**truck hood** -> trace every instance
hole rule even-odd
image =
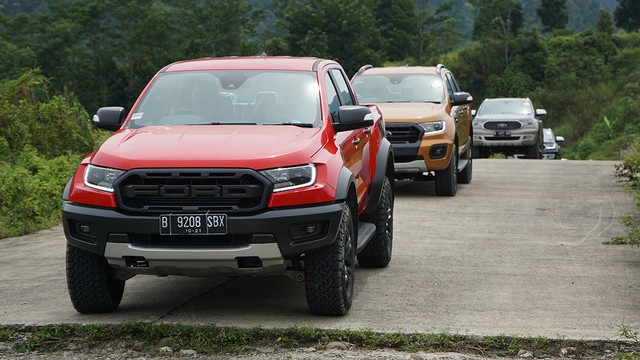
[[[443,104],[425,103],[376,103],[382,114],[385,121],[388,122],[399,122],[420,123],[443,120],[445,115],[445,110]]]
[[[263,169],[308,163],[313,155],[322,147],[324,139],[319,128],[302,128],[293,126],[223,125],[213,125],[201,126],[190,126],[150,126],[137,129],[125,129],[121,130],[108,139],[93,156],[91,163],[95,165],[125,170],[136,168],[188,168],[225,167]]]

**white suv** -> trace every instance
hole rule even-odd
[[[528,98],[493,98],[484,100],[477,111],[472,111],[473,119],[473,158],[486,157],[493,153],[502,153],[506,155],[514,155],[523,154],[530,158],[540,159],[544,148],[542,138],[542,122],[535,117],[546,115],[546,109],[535,109]]]

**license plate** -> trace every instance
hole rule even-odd
[[[511,136],[511,131],[496,131],[494,134],[494,136]]]
[[[223,234],[227,233],[227,214],[167,214],[159,216],[160,232],[161,235],[200,235]]]

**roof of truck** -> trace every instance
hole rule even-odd
[[[162,71],[165,72],[190,71],[223,70],[282,70],[305,71],[314,71],[321,62],[330,62],[330,60],[308,57],[269,56],[256,56],[238,57],[234,56],[232,57],[210,58],[203,58],[176,62],[166,66]]]

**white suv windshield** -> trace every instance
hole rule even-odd
[[[380,75],[364,75],[356,77],[353,81],[353,86],[359,100],[365,103],[406,102],[424,102],[441,103],[444,97],[444,93],[441,80],[437,75],[421,74],[382,74]]]
[[[507,114],[528,115],[532,115],[532,106],[530,102],[526,100],[518,99],[510,99],[506,100],[488,100],[483,102],[478,110],[477,115],[495,114]]]
[[[155,125],[240,124],[286,124],[310,127],[319,126],[320,122],[319,87],[314,72],[231,70],[229,71],[202,71],[163,73],[155,80],[139,105],[133,112],[129,127],[139,127]]]

